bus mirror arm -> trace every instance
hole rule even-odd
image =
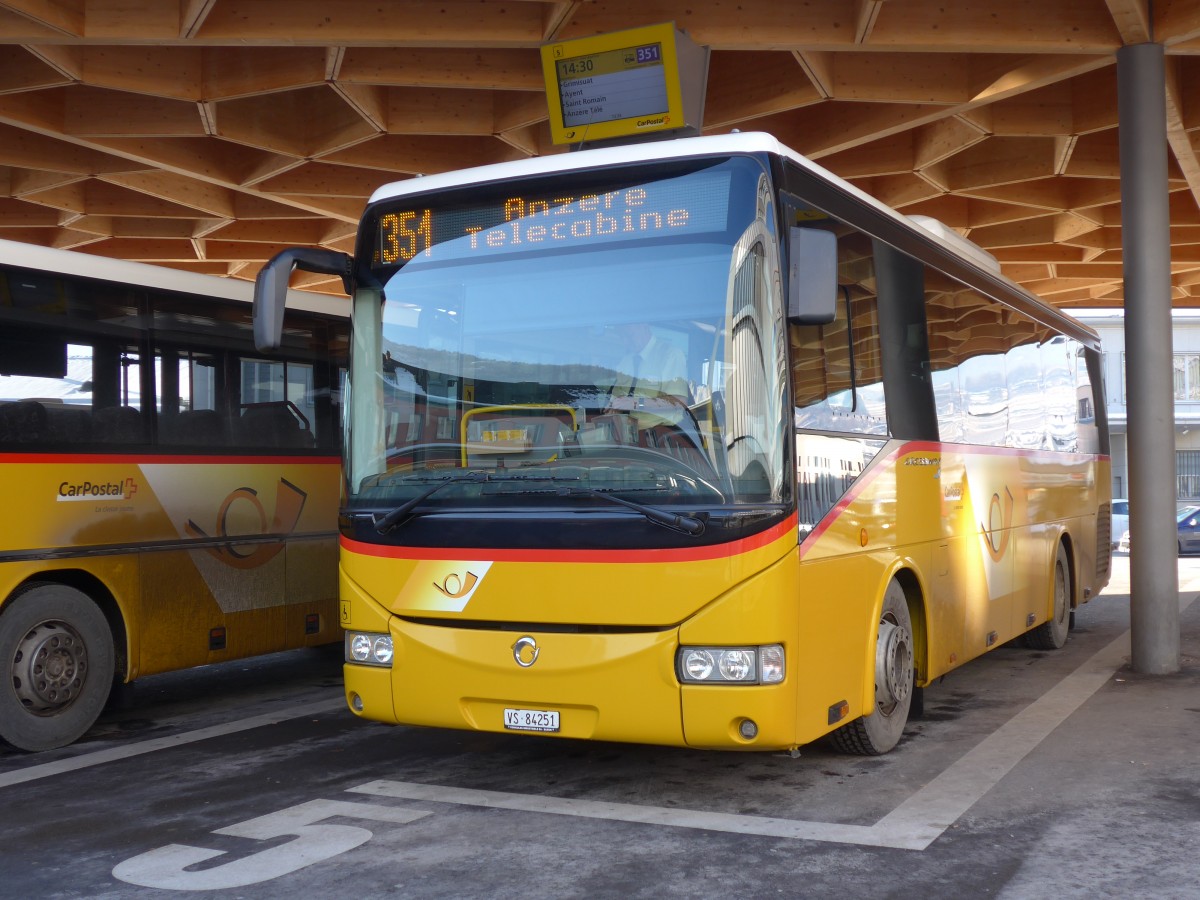
[[[830,323],[835,320],[837,300],[839,296],[837,262],[837,238],[833,232],[811,227],[790,227],[788,239],[788,321],[797,325]]]
[[[276,350],[281,346],[283,318],[290,275],[295,268],[317,273],[340,276],[346,293],[352,294],[352,257],[344,253],[318,248],[289,248],[272,257],[259,272],[255,281],[253,304],[253,324],[255,344],[258,350],[264,352]]]

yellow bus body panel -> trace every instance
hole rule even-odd
[[[1076,604],[1100,592],[1108,578],[1108,549],[1097,544],[1097,506],[1108,501],[1108,458],[891,441],[831,512],[798,544],[795,517],[757,541],[706,549],[691,560],[652,551],[568,554],[382,548],[342,541],[342,624],[350,629],[391,633],[396,651],[392,670],[346,665],[347,698],[363,697],[363,716],[392,722],[504,732],[503,709],[558,710],[562,736],[718,748],[778,749],[805,744],[874,709],[874,643],[884,594],[893,577],[905,585],[912,613],[918,684],[923,684],[1048,620],[1054,607],[1051,575],[1060,541],[1068,547]],[[679,646],[755,646],[782,643],[788,668],[783,684],[766,686],[680,684],[674,668]],[[526,669],[516,663],[514,641],[525,633],[537,642],[539,658]],[[754,722],[753,740],[740,731],[746,720]],[[490,628],[479,623],[534,623]]]
[[[674,668],[680,621],[743,585],[784,556],[795,557],[795,524],[775,530],[773,538],[738,554],[731,549],[741,544],[705,549],[713,557],[689,562],[616,562],[621,553],[604,553],[605,561],[499,560],[411,560],[353,552],[351,542],[343,542],[343,626],[352,630],[390,632],[394,642],[391,687],[393,711],[384,721],[504,732],[503,709],[559,710],[562,723],[558,736],[684,745],[680,689]],[[515,660],[513,631],[453,627],[455,617],[470,622],[495,620],[597,626],[576,632],[529,627],[539,652],[536,664],[523,669]],[[365,682],[377,684],[368,666],[345,666],[348,698]],[[452,574],[451,588],[476,577],[470,596],[453,600],[443,593]],[[386,595],[390,602],[380,605],[367,585]]]
[[[24,511],[0,520],[0,548],[8,561],[0,565],[0,602],[27,580],[47,579],[86,584],[111,596],[127,634],[118,653],[127,660],[125,679],[283,649],[337,641],[341,633],[336,614],[337,544],[334,535],[340,487],[340,466],[334,457],[241,457],[216,461],[208,457],[5,454],[0,475],[9,509]],[[210,650],[210,630],[224,627],[226,647]],[[306,634],[306,616],[319,615],[318,630]],[[187,549],[198,541],[207,542],[205,549]],[[278,534],[281,540],[260,540]]]
[[[477,551],[425,551],[421,548],[386,548],[343,540],[342,563],[346,576],[367,596],[395,615],[465,620],[662,627],[677,624],[732,586],[758,573],[796,546],[795,528],[777,528],[766,538],[704,548],[702,553],[662,551],[535,552]]]

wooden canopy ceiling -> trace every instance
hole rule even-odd
[[[1181,0],[639,0],[0,0],[0,139],[0,238],[249,279],[276,250],[296,243],[350,250],[357,217],[376,186],[413,175],[552,153],[538,49],[544,43],[672,20],[712,52],[704,125],[706,132],[764,130],[906,213],[935,216],[997,255],[1009,277],[1064,308],[1123,305],[1115,52],[1123,45],[1153,40],[1166,46],[1173,304],[1200,307],[1200,1]],[[327,278],[297,275],[309,288],[337,290]]]

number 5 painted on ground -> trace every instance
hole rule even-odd
[[[347,801],[319,799],[217,830],[213,833],[262,840],[295,834],[295,840],[226,863],[195,871],[184,871],[190,866],[221,856],[226,852],[181,844],[172,844],[157,848],[122,862],[113,869],[113,876],[125,882],[154,888],[184,890],[218,890],[245,886],[273,879],[356,848],[372,837],[372,831],[356,826],[318,823],[333,816],[405,824],[427,816],[429,812]]]

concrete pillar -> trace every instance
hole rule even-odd
[[[1174,419],[1169,224],[1164,52],[1161,44],[1147,43],[1123,47],[1117,54],[1119,130],[1128,410],[1132,662],[1135,670],[1153,675],[1180,670]]]

